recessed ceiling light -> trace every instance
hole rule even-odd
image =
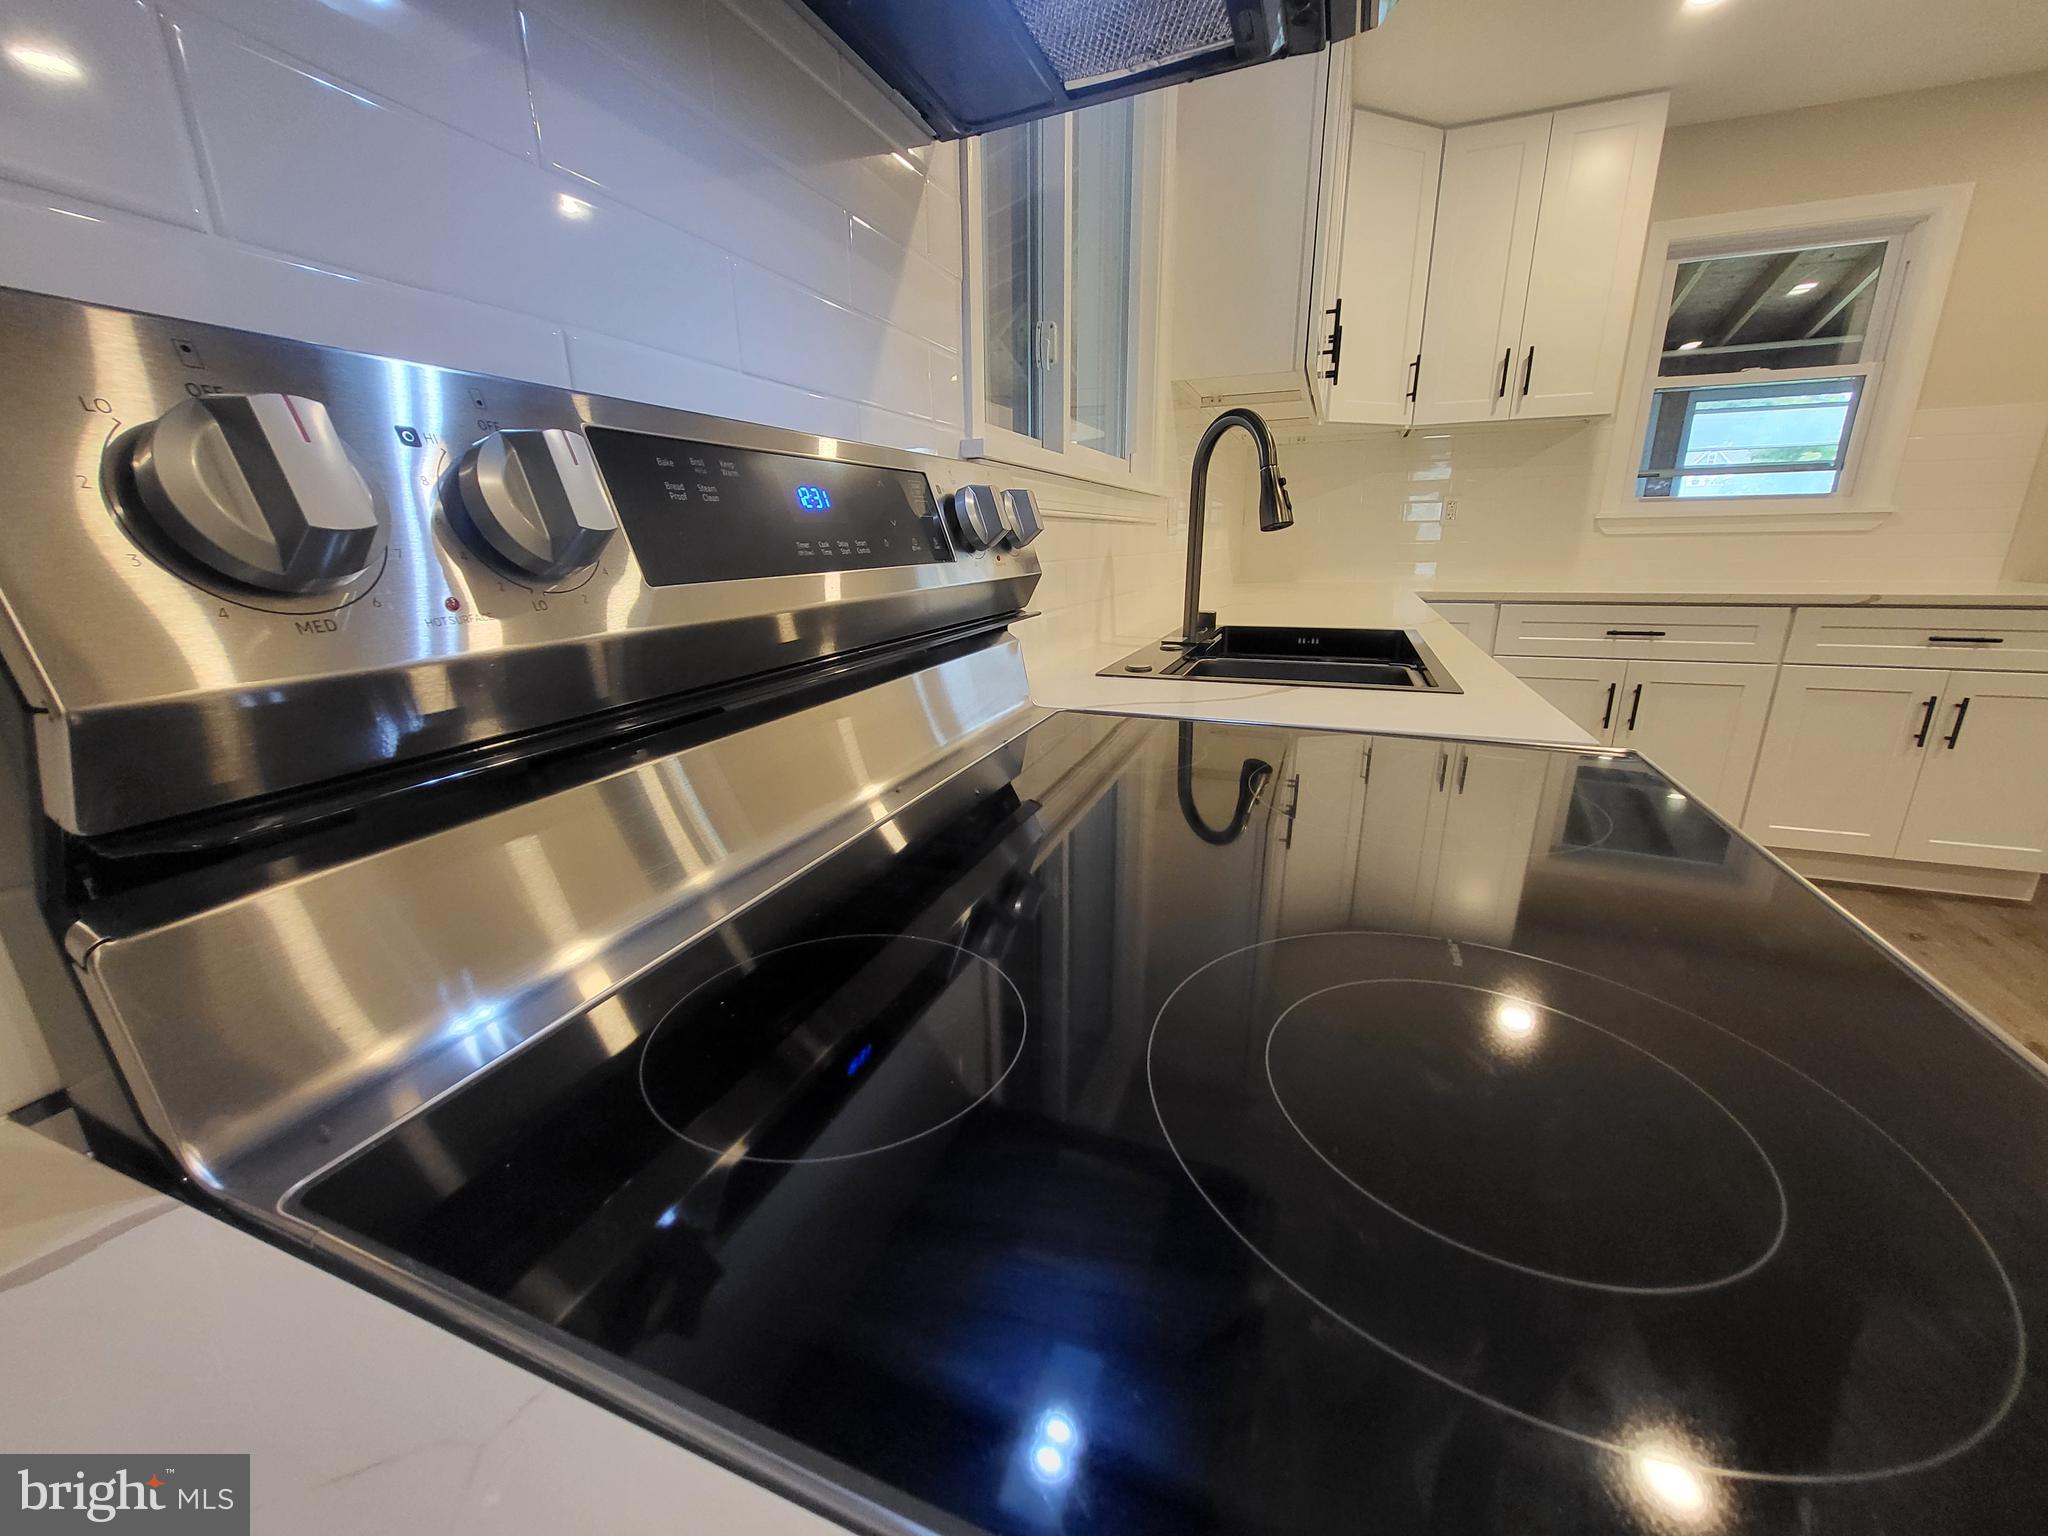
[[[563,218],[580,221],[587,220],[592,216],[593,208],[589,202],[567,193],[558,193],[556,206],[558,212]]]
[[[85,71],[78,61],[67,52],[45,45],[26,42],[15,42],[7,45],[5,51],[7,59],[17,70],[40,79],[64,83],[73,83],[83,79]]]
[[[1723,0],[1684,0],[1684,8],[1691,10],[1704,10],[1711,9],[1721,4]]]
[[[1699,339],[1692,339],[1679,344],[1676,350],[1683,352],[1697,349],[1703,345],[1703,341]]]
[[[1821,285],[1815,280],[1806,280],[1795,284],[1788,290],[1788,296],[1799,296],[1813,291]]]

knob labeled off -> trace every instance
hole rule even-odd
[[[259,589],[285,593],[314,593],[342,586],[368,570],[383,528],[383,510],[319,400],[287,394],[218,394],[186,399],[137,435],[131,458],[134,483],[148,522],[177,550],[207,571]]]
[[[584,435],[578,432],[554,428],[494,431],[469,449],[461,462],[457,478],[462,512],[487,550],[519,574],[542,580],[556,580],[594,563],[617,527],[617,519]]]

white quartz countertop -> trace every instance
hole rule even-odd
[[[1591,738],[1411,593],[1390,587],[1361,586],[1324,589],[1239,587],[1218,595],[1213,604],[1223,623],[1413,629],[1462,691],[1458,694],[1098,676],[1101,669],[1162,636],[1158,629],[1095,637],[1082,641],[1051,641],[1026,632],[1026,656],[1033,701],[1044,707],[1378,733],[1589,746]]]
[[[262,1536],[416,1536],[427,1532],[538,1536],[577,1532],[776,1536],[843,1536],[842,1528],[605,1409],[201,1211],[145,1187],[33,1131],[0,1119],[0,1355],[9,1369],[0,1402],[0,1445],[15,1453],[250,1453],[252,1530]]]
[[[1822,584],[1780,588],[1753,585],[1738,591],[1725,590],[1587,586],[1557,587],[1507,585],[1428,589],[1417,595],[1431,602],[1605,602],[1639,604],[1676,604],[1794,606],[1995,607],[2048,608],[2048,583],[2001,582],[1969,589],[1946,587],[1917,591],[1907,586],[1890,585],[1875,591],[1867,584],[1832,587]]]

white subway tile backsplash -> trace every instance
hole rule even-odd
[[[964,272],[962,205],[957,193],[947,190],[933,180],[927,184],[922,222],[927,252],[940,268],[957,278]]]
[[[618,56],[586,39],[543,10],[527,17],[527,43],[542,152],[548,162],[601,187],[627,203],[767,267],[828,298],[844,301],[850,296],[847,217],[843,210],[720,127],[709,113],[694,109],[678,96],[642,78]]]
[[[504,0],[250,0],[179,0],[180,9],[205,13],[290,56],[311,61],[345,81],[531,159],[533,153],[532,127],[523,99],[525,83],[519,57],[516,10]]]
[[[909,250],[855,218],[850,221],[854,306],[951,351],[959,350],[961,330],[961,288],[959,279],[917,252]]]
[[[161,30],[152,7],[134,0],[7,0],[4,37],[7,53],[0,61],[0,175],[195,227],[205,227],[204,198]]]
[[[738,360],[728,257],[679,230],[607,200],[586,185],[548,174],[476,139],[285,61],[210,21],[178,23],[201,143],[226,233],[255,245],[497,304],[553,320],[634,338],[719,363]]]
[[[566,339],[573,388],[842,439],[859,439],[860,410],[854,404],[595,333],[571,331]]]
[[[830,302],[771,275],[742,267],[736,272],[742,353],[745,369],[795,386],[816,388],[908,416],[929,418],[932,409],[927,349],[917,338],[875,319]]]
[[[715,97],[720,118],[731,131],[767,150],[800,178],[848,211],[907,246],[914,240],[924,178],[913,160],[892,146],[834,93],[734,11],[712,0],[705,15],[716,72]]]
[[[0,281],[18,287],[391,355],[459,368],[555,384],[569,383],[560,331],[530,316],[248,249],[231,242],[69,197],[0,182],[0,250],[5,252]]]

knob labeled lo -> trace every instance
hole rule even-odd
[[[1033,541],[1042,530],[1042,519],[1033,493],[1023,489],[1005,489],[999,493],[999,510],[1008,545],[1013,548],[1022,549]]]
[[[130,457],[135,486],[148,522],[181,553],[208,571],[257,588],[282,593],[314,593],[343,585],[369,568],[383,527],[384,513],[320,401],[287,394],[219,394],[186,399],[138,434]]]
[[[488,551],[521,574],[544,580],[558,579],[595,562],[617,527],[617,519],[593,459],[588,441],[577,431],[550,429],[496,430],[467,450],[457,475],[462,510]]]

